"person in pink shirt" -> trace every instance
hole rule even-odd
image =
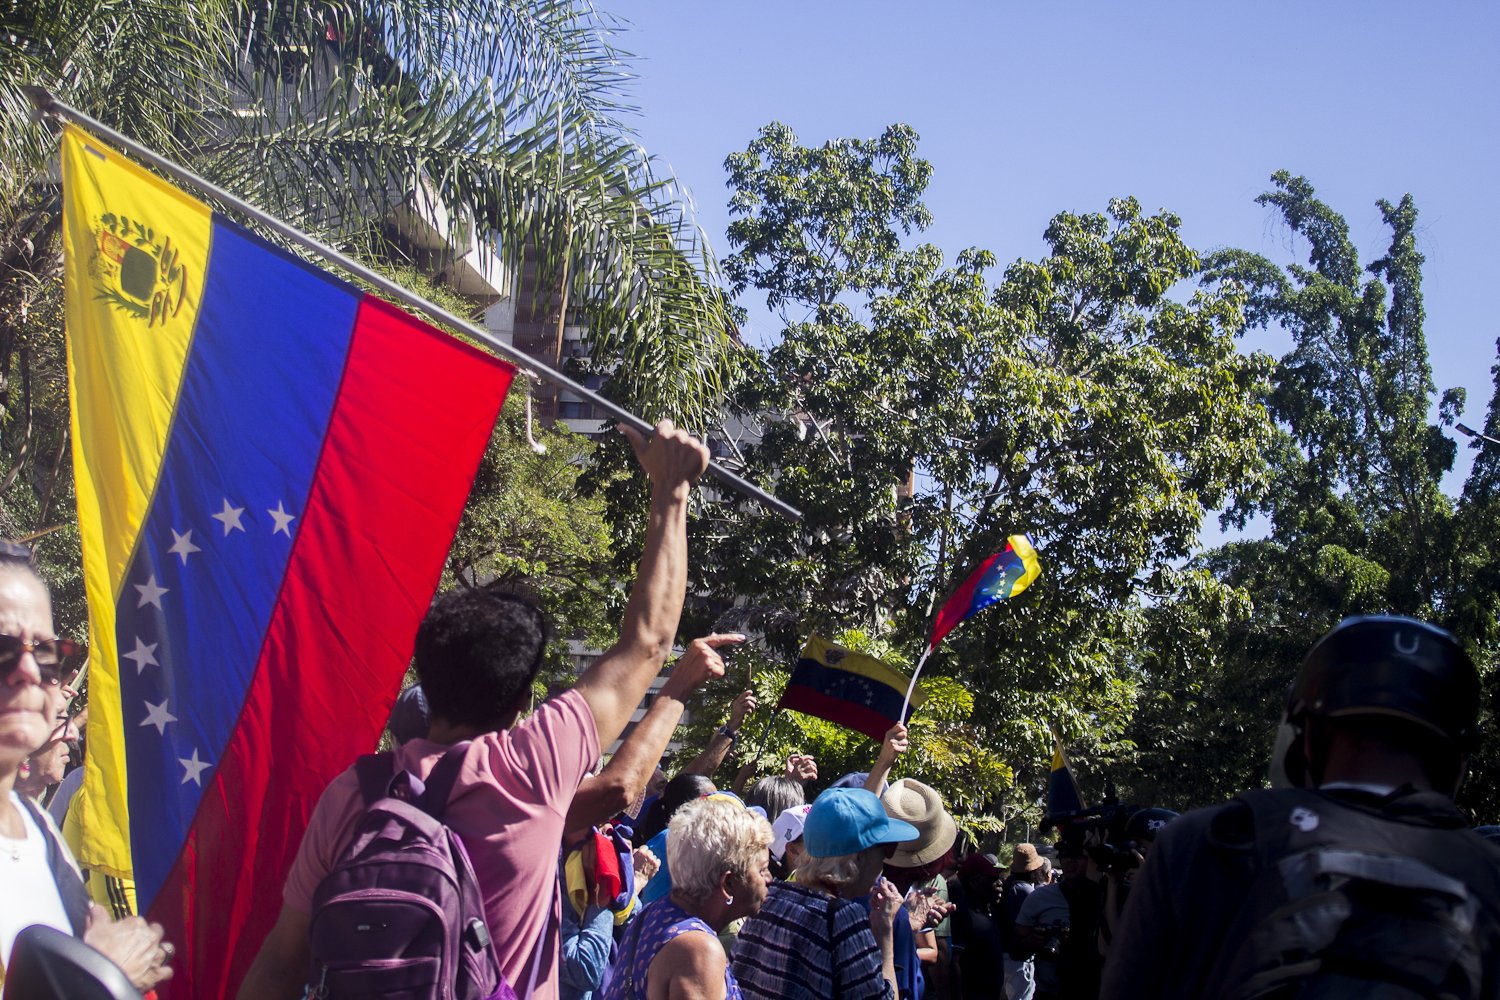
[[[490,932],[505,978],[522,996],[536,968],[534,1000],[555,1000],[558,992],[556,862],[570,802],[604,748],[619,736],[669,654],[676,637],[686,584],[686,513],[690,490],[707,465],[709,451],[696,439],[663,420],[649,440],[621,425],[653,486],[643,558],[623,618],[619,640],[587,670],[572,689],[540,705],[519,725],[545,652],[548,625],[533,604],[519,597],[483,591],[451,591],[436,600],[418,633],[414,660],[432,716],[427,739],[413,739],[396,750],[396,765],[425,777],[451,745],[471,741],[443,820],[465,843],[482,893]],[[364,807],[353,767],[331,782],[316,807],[285,885],[282,911],[239,989],[239,1000],[291,1000],[302,995],[310,967],[309,930],[312,895],[347,845]]]

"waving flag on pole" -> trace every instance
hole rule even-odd
[[[869,736],[877,742],[883,741],[885,732],[902,717],[898,709],[901,693],[907,686],[907,677],[875,657],[845,649],[816,635],[811,635],[794,668],[776,708],[787,708],[841,725]],[[912,705],[921,705],[926,693],[917,689]]]
[[[262,241],[71,125],[62,140],[68,360],[79,518],[91,620],[90,735],[82,821],[82,862],[102,872],[135,880],[139,906],[165,925],[178,953],[173,998],[231,995],[280,909],[281,888],[314,804],[329,780],[375,746],[411,655],[416,628],[431,599],[474,475],[513,375],[513,369]]]
[[[1083,797],[1060,743],[1055,737],[1055,750],[1050,770],[1048,785],[1046,815],[1053,816],[1081,812],[1086,808]]]
[[[943,606],[935,622],[929,646],[934,646],[962,621],[995,603],[1021,593],[1042,573],[1031,536],[1022,534],[1010,536],[1005,550],[986,559]]]
[[[1042,573],[1032,537],[1028,534],[1010,535],[1005,550],[986,559],[945,603],[935,621],[929,645],[918,661],[910,684],[914,686],[925,661],[937,644],[962,621],[992,605],[1022,592]],[[906,718],[906,704],[902,705],[901,719]]]

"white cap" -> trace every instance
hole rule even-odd
[[[773,857],[779,861],[783,858],[787,844],[801,837],[807,815],[812,807],[810,803],[785,809],[776,819],[772,825],[774,837],[770,850]]]

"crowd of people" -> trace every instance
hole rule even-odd
[[[703,444],[665,422],[649,440],[625,430],[652,485],[645,547],[617,641],[567,690],[531,708],[532,690],[549,638],[548,621],[526,597],[486,590],[452,590],[436,599],[415,639],[416,686],[403,692],[390,719],[391,750],[365,758],[330,783],[314,811],[284,886],[282,911],[239,989],[240,1000],[396,996],[491,1000],[770,1000],[1023,1000],[1222,996],[1500,997],[1500,850],[1468,826],[1452,800],[1478,738],[1479,676],[1452,635],[1408,618],[1348,619],[1313,647],[1287,699],[1271,787],[1183,817],[1161,809],[1059,816],[1055,843],[1016,844],[1002,857],[962,847],[958,824],[931,783],[891,774],[908,746],[905,726],[892,725],[869,772],[841,776],[823,788],[816,759],[796,753],[762,777],[752,761],[722,789],[714,781],[755,701],[746,691],[703,751],[669,776],[663,756],[693,691],[726,670],[721,651],[746,637],[716,634],[691,641],[638,722],[601,766],[674,647],[687,580],[687,495],[708,461]],[[82,876],[66,846],[75,748],[87,717],[72,717],[44,585],[21,559],[0,560],[0,852],[0,958],[24,926],[39,922],[79,937],[116,961],[143,990],[171,976],[172,944],[133,912],[128,884]]]

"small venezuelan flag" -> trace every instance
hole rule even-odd
[[[955,627],[969,617],[993,604],[1022,592],[1042,573],[1031,535],[1011,535],[1005,550],[990,557],[976,570],[943,606],[935,622],[929,648],[934,647]]]
[[[812,634],[798,660],[777,707],[791,709],[847,727],[879,741],[883,740],[886,731],[900,719],[902,704],[909,679],[877,658],[848,650]],[[925,693],[919,685],[912,695],[911,706],[919,706],[925,699]]]
[[[1047,815],[1052,816],[1079,812],[1086,808],[1079,788],[1059,742],[1056,746],[1049,777],[1047,800]]]
[[[433,595],[472,481],[513,375],[513,369],[259,239],[70,125],[62,143],[68,366],[77,497],[91,629],[89,749],[83,795],[81,861],[102,873],[135,880],[140,905],[176,945],[173,998],[231,996],[280,910],[282,885],[313,807],[329,781],[377,743],[412,653],[415,631]]]

